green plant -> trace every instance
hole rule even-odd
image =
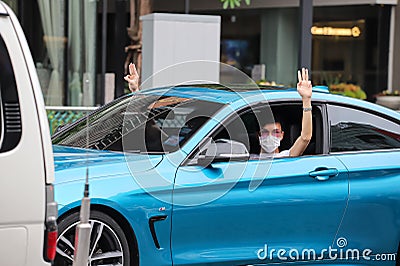
[[[399,90],[389,91],[390,90],[386,90],[382,91],[379,95],[380,96],[400,96],[400,94]]]
[[[241,1],[243,0],[221,0],[221,1],[223,4],[223,8],[226,9],[229,7],[232,9],[236,7],[239,7],[241,5]],[[245,0],[243,1],[247,4],[245,5],[250,5],[250,0]]]
[[[354,84],[348,83],[342,83],[344,82],[336,84],[331,84],[329,87],[330,92],[334,94],[338,94],[350,97],[361,99],[366,99],[367,97],[366,93],[362,90],[360,86]]]

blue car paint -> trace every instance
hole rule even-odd
[[[181,206],[174,206],[173,225],[181,230],[172,232],[173,261],[179,265],[185,265],[193,263],[210,263],[217,261],[225,265],[229,265],[260,262],[255,251],[267,244],[271,249],[312,248],[319,250],[330,247],[345,210],[348,193],[348,171],[338,159],[321,156],[313,157],[309,156],[300,160],[296,158],[288,158],[276,159],[272,165],[268,160],[260,161],[250,161],[243,170],[245,162],[227,167],[227,163],[216,163],[212,166],[216,168],[223,167],[226,174],[222,176],[212,176],[212,172],[196,171],[191,169],[199,166],[183,166],[177,172],[176,183],[183,185],[187,182],[189,186],[174,191],[174,201],[184,201],[179,197],[191,197],[214,193],[220,189],[225,191],[227,182],[232,182],[232,188],[224,196],[204,205],[191,207]],[[308,176],[308,172],[322,165],[338,169],[340,174],[326,182],[320,182]],[[252,178],[264,179],[261,185],[254,192],[249,192],[249,184]],[[212,184],[201,187],[191,185],[197,181],[209,182],[213,180]],[[187,171],[193,172],[190,177],[183,175]],[[293,168],[284,167],[289,161]],[[255,172],[254,167],[260,167],[260,171]],[[308,191],[312,184],[314,190]],[[278,262],[275,257],[271,262]],[[324,205],[319,204],[323,201]]]
[[[191,87],[190,90],[180,87],[172,87],[170,88],[161,88],[151,89],[141,92],[141,94],[151,94],[163,96],[171,96],[189,98],[214,102],[223,103],[230,103],[239,99],[240,99],[240,95],[236,92],[226,91],[222,93],[220,91],[207,89],[208,88],[201,88]]]
[[[53,150],[55,162],[55,168],[56,172],[60,172],[64,170],[74,168],[79,169],[81,168],[86,169],[87,165],[100,167],[101,168],[93,167],[94,173],[92,171],[91,176],[103,175],[101,167],[108,167],[109,164],[113,165],[116,164],[123,164],[127,161],[135,161],[135,166],[134,171],[137,172],[145,171],[155,167],[162,159],[162,155],[152,155],[130,154],[125,154],[120,152],[102,151],[90,149],[91,150],[85,149],[68,147],[57,145],[53,145]],[[75,178],[84,179],[86,175],[77,174]],[[118,168],[112,173],[116,174],[120,171],[124,172],[123,168],[117,170]],[[55,182],[63,182],[62,176]]]
[[[205,136],[231,113],[254,103],[260,102],[260,96],[264,102],[288,99],[301,102],[296,90],[282,91],[246,92],[236,93],[199,88],[195,89],[174,88],[170,90],[162,89],[148,90],[140,92],[201,99],[230,104],[221,110],[189,140],[181,150],[167,155],[153,155],[149,157],[140,155],[129,155],[131,167],[122,153],[60,147],[54,146],[56,170],[56,199],[60,204],[60,216],[79,206],[82,195],[85,170],[89,164],[92,205],[109,207],[117,211],[128,221],[136,235],[139,247],[140,265],[177,265],[200,265],[209,263],[213,265],[228,265],[277,263],[276,253],[271,261],[258,260],[256,251],[267,244],[272,248],[312,248],[318,250],[334,246],[338,238],[346,237],[349,243],[348,248],[370,248],[377,253],[394,253],[400,238],[399,187],[392,184],[399,184],[398,151],[367,152],[358,154],[338,154],[277,159],[272,165],[267,178],[258,172],[256,176],[251,166],[259,162],[250,161],[242,176],[238,177],[239,182],[233,184],[232,176],[222,176],[218,168],[231,167],[231,173],[235,173],[240,163],[230,166],[225,163],[213,163],[214,170],[197,171],[189,175],[184,174],[187,168],[199,166],[179,166],[187,156]],[[384,113],[400,120],[400,113],[367,102],[330,94],[314,92],[313,102],[334,101]],[[231,184],[233,188],[223,196],[212,202],[199,206],[173,206],[167,202],[191,202],[194,198],[217,191]],[[325,181],[317,181],[306,174],[321,165],[338,169],[339,175]],[[167,215],[167,219],[156,224],[156,233],[162,249],[156,249],[149,230],[148,218],[162,214]],[[393,262],[361,261],[353,262],[323,261],[332,265],[394,265]],[[264,179],[257,190],[249,192],[248,188],[252,179]],[[366,238],[362,234],[366,230],[372,234],[372,238]],[[278,167],[290,160],[291,168]],[[295,265],[309,265],[309,262],[299,262]],[[146,191],[156,193],[157,197],[150,196]],[[141,182],[148,179],[145,190]],[[150,158],[151,164],[140,164]],[[382,239],[378,245],[372,239]],[[177,186],[173,194],[174,182],[182,187]],[[313,191],[307,190],[312,183]],[[376,217],[371,217],[371,213],[377,213]],[[347,167],[351,164],[351,172]],[[382,217],[387,219],[382,223]]]
[[[338,237],[342,236],[346,236],[349,243],[346,248],[352,248],[371,249],[376,253],[393,253],[397,252],[398,241],[400,238],[400,184],[400,176],[399,151],[387,151],[383,152],[362,152],[355,154],[343,154],[335,156],[345,164],[350,166],[349,178],[350,182],[349,197],[349,201],[345,218],[338,232]],[[382,239],[386,240],[379,243],[373,239]],[[365,232],[368,232],[368,238],[365,238]],[[387,221],[382,224],[382,220]],[[353,226],[356,221],[357,226]],[[395,238],[393,232],[396,232]]]
[[[142,265],[170,265],[171,258],[170,257],[169,232],[171,227],[170,220],[172,210],[171,205],[164,202],[171,202],[173,180],[175,172],[174,167],[171,167],[171,160],[162,160],[162,154],[158,156],[161,160],[160,167],[156,169],[150,169],[144,172],[142,171],[138,172],[131,170],[126,162],[122,153],[119,154],[120,162],[116,163],[115,158],[111,157],[110,164],[105,157],[102,164],[96,165],[89,164],[90,186],[90,191],[91,203],[100,207],[105,206],[113,209],[120,213],[130,223],[138,241],[138,245],[145,248],[140,250],[140,257]],[[81,149],[81,153],[77,153],[77,156],[84,161],[79,164],[78,168],[71,168],[56,172],[56,180],[62,179],[62,182],[55,182],[56,200],[64,207],[58,211],[61,218],[65,212],[78,207],[82,196],[86,167],[84,162],[85,152]],[[140,175],[140,178],[147,179],[157,182],[156,177],[162,180],[168,177],[170,178],[165,187],[157,186],[157,195],[165,201],[160,200],[147,193],[135,180],[134,174]],[[149,218],[158,215],[168,215],[167,219],[158,223],[156,228],[159,241],[162,248],[157,250],[150,234],[148,223]],[[58,159],[65,160],[65,154],[57,156],[57,147],[55,147],[55,162],[58,163]],[[114,168],[118,174],[109,175],[108,172],[114,172]],[[92,150],[85,151],[90,157]],[[69,153],[71,160],[73,153]],[[81,174],[77,179],[76,175],[80,173]],[[142,155],[136,155],[141,159]],[[99,152],[94,151],[95,155]],[[131,153],[130,157],[134,157]],[[68,183],[67,179],[71,179]],[[163,208],[162,212],[159,208]]]

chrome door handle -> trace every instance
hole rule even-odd
[[[319,181],[324,181],[329,179],[329,178],[337,176],[339,173],[339,171],[335,168],[317,168],[317,169],[309,173],[309,175]]]

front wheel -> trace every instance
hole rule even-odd
[[[127,239],[122,229],[116,221],[107,214],[95,210],[91,211],[89,223],[90,223],[92,228],[90,237],[90,241],[88,265],[92,266],[97,265],[117,265],[130,266],[130,253]],[[79,212],[75,212],[67,216],[58,222],[58,227],[59,235],[57,241],[57,251],[54,265],[59,266],[73,265],[73,259],[75,239],[75,228],[79,221]]]

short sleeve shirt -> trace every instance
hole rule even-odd
[[[256,160],[259,159],[279,158],[282,157],[289,157],[290,155],[290,150],[284,150],[278,153],[270,153],[252,154],[250,155],[250,159]]]

